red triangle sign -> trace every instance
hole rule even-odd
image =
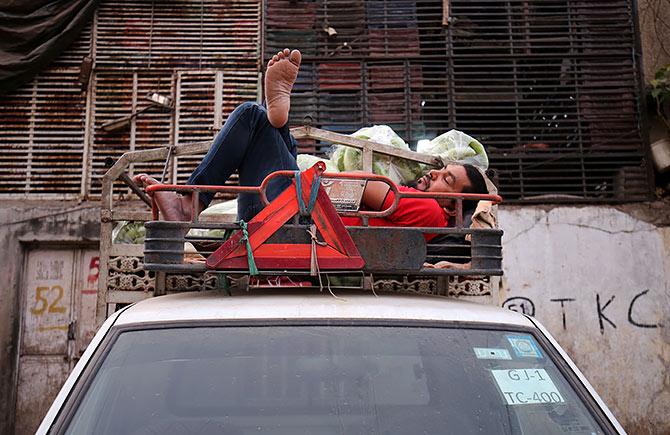
[[[272,235],[299,212],[295,180],[292,185],[283,192],[248,223],[247,229],[254,260],[258,269],[275,270],[281,269],[294,270],[310,270],[312,257],[312,244],[288,244],[265,243]],[[365,263],[328,196],[323,189],[319,189],[314,207],[311,214],[312,220],[323,238],[315,246],[317,263],[320,270],[361,270]],[[221,270],[235,270],[248,269],[247,244],[241,243],[244,233],[240,229],[206,259],[208,269]],[[302,196],[305,203],[309,201],[312,182],[314,177],[324,172],[326,165],[318,161],[314,166],[301,174]]]

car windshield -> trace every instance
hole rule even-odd
[[[538,341],[528,332],[456,327],[432,327],[400,325],[378,326],[249,326],[181,327],[124,331],[119,333],[84,393],[65,433],[126,434],[258,434],[409,434],[599,434],[604,432],[584,403]]]

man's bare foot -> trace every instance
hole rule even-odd
[[[265,91],[268,113],[268,119],[275,128],[280,128],[287,124],[290,107],[290,96],[293,85],[296,79],[301,61],[301,53],[297,50],[289,51],[289,49],[285,49],[276,54],[268,63],[265,78]]]
[[[160,212],[165,220],[170,221],[191,221],[191,196],[181,196],[172,191],[158,191],[148,194],[155,198]],[[136,184],[141,185],[145,188],[150,185],[159,184],[157,180],[145,174],[140,174],[133,177],[133,180]]]

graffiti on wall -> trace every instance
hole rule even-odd
[[[661,323],[655,322],[651,320],[643,313],[639,313],[636,309],[638,303],[644,298],[650,294],[650,289],[646,289],[637,293],[629,300],[624,301],[627,305],[627,322],[637,328],[659,328],[665,326]],[[606,329],[617,329],[617,324],[606,310],[615,304],[615,295],[608,297],[596,292],[594,301],[593,310],[594,317],[597,318],[601,334],[605,334]],[[502,305],[503,307],[526,315],[535,316],[536,310],[534,301],[527,297],[515,296],[505,300]],[[566,297],[567,298],[552,298],[547,301],[556,304],[560,308],[563,330],[567,330],[568,326],[569,313],[573,305],[578,299]]]

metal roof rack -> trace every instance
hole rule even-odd
[[[491,295],[490,277],[502,275],[501,229],[473,229],[463,225],[462,200],[489,200],[497,204],[501,199],[496,195],[402,193],[387,178],[379,176],[323,173],[326,165],[318,164],[301,174],[302,186],[309,187],[313,178],[322,175],[331,179],[373,179],[387,181],[396,194],[395,202],[387,209],[380,212],[335,210],[327,194],[320,190],[315,211],[325,214],[318,229],[312,220],[292,210],[283,210],[288,217],[282,221],[248,222],[249,244],[239,244],[244,234],[239,223],[201,218],[195,213],[190,222],[160,221],[155,203],[151,212],[142,212],[114,206],[113,185],[118,178],[132,184],[125,171],[132,163],[160,160],[168,161],[174,157],[201,153],[209,149],[209,141],[150,150],[125,153],[104,175],[102,194],[100,272],[97,318],[100,324],[117,305],[132,303],[147,297],[174,292],[220,288],[226,290],[271,287],[313,287],[333,291],[356,288],[372,291],[397,291],[451,295]],[[450,196],[456,204],[455,226],[446,228],[416,228],[367,227],[367,218],[385,216],[393,212],[400,198],[432,196]],[[431,156],[396,149],[375,143],[307,126],[291,130],[295,137],[324,140],[362,149],[363,169],[371,172],[373,152],[435,165],[440,164]],[[268,203],[264,193],[268,180],[277,176],[294,176],[293,171],[280,171],[269,176],[260,187],[154,185],[147,190],[192,191],[196,202],[200,191],[206,190],[231,194],[254,190]],[[144,222],[146,227],[144,244],[113,243],[112,234],[115,224],[122,221]],[[468,267],[434,268],[424,266],[426,259],[432,262],[447,261],[456,264],[469,263]],[[361,216],[362,225],[344,228],[340,216]],[[257,270],[251,270],[249,252],[256,256]],[[304,200],[308,201],[310,188],[301,189]],[[258,227],[264,225],[264,237],[260,241]],[[439,234],[427,243],[424,234]],[[283,207],[285,200],[266,208]],[[298,188],[289,189],[296,198]],[[275,254],[276,249],[283,249],[283,253]]]

